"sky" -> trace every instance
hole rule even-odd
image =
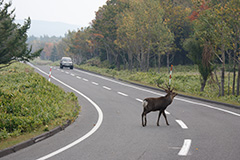
[[[87,27],[92,20],[95,19],[95,12],[106,3],[107,0],[6,0],[3,2],[7,2],[12,1],[12,7],[16,9],[15,10],[16,19],[25,19],[29,17],[33,20],[41,20],[45,21],[62,22],[64,23],[78,25],[82,27]]]

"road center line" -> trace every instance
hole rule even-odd
[[[180,125],[182,129],[188,129],[188,128],[185,123],[181,120],[176,120],[176,122]]]
[[[136,100],[142,103],[144,101],[138,98],[136,98]]]
[[[119,82],[115,80],[111,79],[98,75],[97,75],[87,72],[75,69],[74,69],[75,71],[83,73],[96,77],[112,82],[118,84],[128,87],[133,88],[138,90],[143,91],[157,95],[163,96],[164,95],[153,91],[151,91],[147,89],[142,88],[121,82]],[[202,103],[200,103],[188,100],[181,98],[176,97],[175,100],[183,101],[184,102],[194,104],[201,106],[202,106],[216,110],[234,115],[240,117],[240,114],[234,112],[219,108],[209,105]]]
[[[83,78],[83,80],[87,82],[88,81],[90,80]]]
[[[98,83],[94,82],[92,82],[92,84],[96,85],[100,85]]]
[[[180,156],[186,156],[187,155],[191,145],[191,141],[192,143],[191,139],[185,139],[182,147],[178,154]]]
[[[129,96],[127,94],[120,92],[116,92],[119,94],[126,97]]]
[[[104,86],[103,87],[104,89],[111,90],[111,88]]]
[[[58,154],[76,145],[92,135],[92,134],[96,132],[101,125],[103,120],[103,113],[99,106],[93,101],[88,97],[74,88],[68,85],[54,77],[51,78],[57,81],[63,85],[69,88],[77,93],[81,96],[88,100],[95,108],[97,110],[98,114],[98,119],[96,125],[86,134],[75,141],[62,148],[59,149],[45,156],[38,159],[36,160],[45,160]],[[46,75],[49,75],[40,69],[32,65],[30,66],[32,66],[38,70],[42,73]]]

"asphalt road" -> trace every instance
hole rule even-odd
[[[168,113],[167,115],[170,126],[167,126],[163,117],[161,117],[159,128],[156,124],[158,112],[152,112],[147,115],[148,123],[146,127],[142,127],[141,122],[142,105],[141,100],[147,97],[155,97],[165,94],[153,90],[132,85],[108,78],[78,70],[62,69],[56,67],[52,69],[52,75],[51,82],[63,88],[65,91],[74,92],[77,96],[82,109],[76,121],[66,129],[51,137],[13,154],[1,158],[1,160],[41,160],[45,159],[54,160],[240,160],[240,110],[219,105],[189,99],[177,96],[174,101],[167,109]],[[37,66],[36,72],[47,78],[50,68],[47,66]]]

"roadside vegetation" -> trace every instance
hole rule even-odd
[[[24,139],[20,137],[27,137],[28,139],[32,136],[37,136],[33,133],[39,134],[49,130],[50,129],[65,124],[67,120],[74,121],[78,114],[80,109],[77,98],[73,93],[67,93],[59,87],[53,84],[48,82],[47,79],[34,72],[33,68],[25,64],[19,63],[15,63],[10,66],[0,70],[0,139],[1,145],[0,149],[3,149],[3,147],[8,147]],[[17,139],[19,139],[15,142],[12,142]]]
[[[181,66],[183,65],[178,65],[173,67],[172,81],[172,85],[177,92],[187,95],[199,97],[205,99],[213,100],[236,105],[240,105],[240,97],[235,95],[231,95],[231,88],[232,78],[229,79],[229,81],[225,81],[225,90],[226,96],[218,96],[219,89],[212,74],[206,83],[204,91],[199,90],[201,87],[200,74],[198,71],[198,65],[189,65]],[[118,79],[124,80],[145,85],[155,87],[157,87],[156,82],[157,82],[163,85],[168,84],[169,78],[169,72],[167,67],[161,67],[160,74],[157,68],[152,68],[147,72],[145,72],[134,70],[131,71],[122,69],[120,70],[110,68],[112,67],[106,62],[102,63],[97,59],[93,59],[82,65],[78,66],[79,68],[97,73]],[[232,75],[232,72],[227,72],[227,75],[229,74]],[[221,75],[220,70],[216,73]],[[228,79],[227,76],[224,78]]]

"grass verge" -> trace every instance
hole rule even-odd
[[[1,144],[0,149],[6,148],[43,133],[63,124],[68,120],[74,121],[80,111],[80,107],[78,103],[77,97],[71,92],[66,93],[63,89],[47,81],[47,79],[34,72],[33,68],[25,64],[20,63],[16,63],[6,68],[0,70],[0,142]]]
[[[218,97],[218,87],[214,79],[215,78],[210,77],[203,92],[200,91],[200,74],[198,73],[198,69],[196,65],[188,66],[184,66],[178,65],[180,66],[174,66],[173,70],[172,79],[172,85],[178,93],[197,97],[231,104],[239,106],[240,102],[240,96],[235,96],[228,93],[228,81],[226,76],[225,78],[225,96]],[[168,83],[169,79],[169,73],[166,67],[161,67],[160,73],[156,72],[156,69],[151,69],[147,72],[142,72],[134,70],[132,71],[126,70],[122,70],[118,71],[115,69],[100,67],[88,63],[84,65],[76,66],[82,69],[94,72],[103,75],[132,82],[149,86],[156,87],[156,82],[159,82],[160,84],[164,84]],[[232,76],[230,76],[230,84],[232,84]],[[233,88],[229,87],[230,91]],[[218,74],[220,75],[220,71]]]

